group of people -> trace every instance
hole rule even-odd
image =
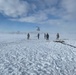
[[[44,39],[49,40],[49,34],[47,33],[48,34],[44,33]],[[30,34],[28,32],[27,37],[27,39],[30,39]],[[37,36],[38,40],[40,38],[40,34],[38,32]],[[58,40],[60,36],[59,37],[59,33],[57,33],[56,38]]]
[[[28,33],[27,35],[27,39],[30,39],[30,34]],[[38,40],[40,38],[40,34],[39,33],[37,34]]]

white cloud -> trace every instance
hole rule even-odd
[[[42,21],[46,21],[48,18],[46,14],[42,12],[38,12],[38,13],[31,15],[33,16],[24,17],[17,19],[11,19],[15,21],[16,20],[17,21],[24,22],[37,23],[41,23]]]
[[[66,20],[71,21],[71,20],[75,20],[76,18],[76,8],[75,10],[76,4],[76,0],[23,0],[25,1],[21,0],[0,0],[0,13],[1,13],[10,17],[12,17],[15,19],[9,18],[12,20],[14,20],[24,22],[40,23],[49,23],[49,24],[54,22],[55,24],[59,23],[59,21],[60,19],[64,21],[60,23],[62,23]],[[57,19],[52,19],[52,17],[48,15],[52,15],[59,18],[59,20]],[[18,18],[16,17],[21,16]]]
[[[26,2],[20,2],[20,0],[0,0],[0,12],[5,15],[12,17],[16,17],[21,16],[25,14],[26,15],[29,10],[29,4]]]
[[[71,20],[75,20],[76,18],[76,0],[62,0],[61,7],[62,5],[62,7],[65,11],[65,15],[63,17],[64,19]]]

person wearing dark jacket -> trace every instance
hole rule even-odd
[[[27,37],[28,40],[30,38],[30,34],[28,32]]]
[[[58,32],[56,36],[58,37],[56,39],[58,40],[60,36],[59,37],[59,33]]]
[[[37,38],[38,36],[38,40],[40,38],[40,34],[38,32]]]
[[[49,34],[47,32],[46,38],[47,36],[47,40],[49,40]]]

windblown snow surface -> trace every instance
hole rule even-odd
[[[24,34],[0,34],[0,75],[76,75],[76,48],[66,45],[60,43],[52,42],[54,41],[50,39],[49,41],[44,40],[43,37],[38,40],[36,36],[31,36],[33,37],[29,40],[26,39],[26,35]],[[76,40],[65,40],[66,43],[71,44],[75,46],[76,46]]]

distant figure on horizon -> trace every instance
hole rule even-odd
[[[57,35],[56,39],[58,40],[60,36],[59,37],[59,33],[57,33],[56,37]]]
[[[46,33],[44,33],[44,39],[46,39]]]
[[[38,40],[40,38],[40,34],[38,32],[37,38],[38,36]]]
[[[49,40],[49,34],[47,32],[46,39]]]
[[[30,38],[30,34],[28,32],[27,37],[28,40]]]
[[[40,31],[40,27],[37,27],[37,31]]]

